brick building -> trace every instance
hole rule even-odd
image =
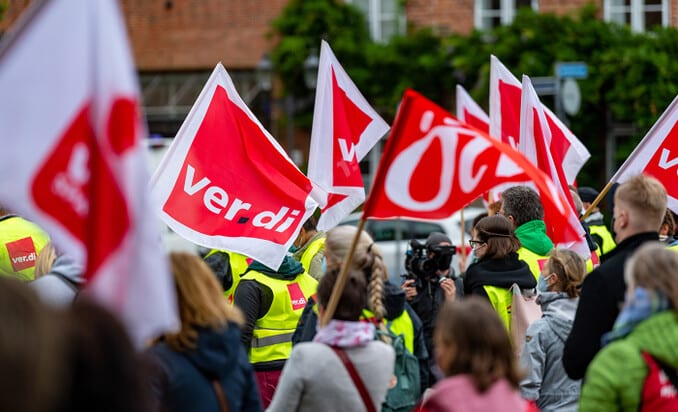
[[[145,110],[148,117],[151,133],[173,136],[189,110],[215,64],[221,61],[228,70],[243,98],[261,119],[262,112],[269,110],[257,85],[253,70],[264,54],[275,45],[275,38],[269,35],[271,21],[280,13],[289,0],[121,0],[143,89]],[[585,0],[417,0],[346,0],[364,12],[373,39],[384,42],[396,32],[403,32],[408,24],[433,27],[438,34],[469,33],[473,28],[488,29],[497,25],[510,23],[519,7],[530,7],[541,12],[568,13],[586,4]],[[678,26],[678,0],[594,0],[603,19],[629,24],[634,30],[641,31],[655,24]],[[9,0],[9,6],[0,25],[0,30],[8,29],[31,0]],[[309,145],[305,139],[297,139],[299,148]],[[274,136],[280,135],[273,121],[270,125]],[[274,107],[273,114],[268,112],[263,116],[276,116]]]

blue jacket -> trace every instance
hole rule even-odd
[[[230,322],[226,330],[219,331],[203,328],[198,329],[197,349],[184,352],[178,352],[169,347],[165,342],[160,342],[150,349],[150,355],[156,362],[159,369],[158,376],[153,381],[153,389],[161,404],[161,409],[168,411],[219,411],[219,405],[211,382],[216,379],[220,382],[231,411],[257,412],[262,410],[257,384],[245,350],[240,341],[240,332],[237,325]]]

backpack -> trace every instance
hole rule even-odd
[[[651,355],[647,351],[642,351],[642,356],[649,370],[642,387],[641,399],[639,407],[639,411],[650,411],[657,412],[678,410],[678,375],[676,369],[665,364]]]
[[[390,344],[395,352],[395,358],[394,373],[396,380],[395,386],[391,387],[388,391],[384,402],[382,406],[382,411],[387,412],[402,412],[411,411],[418,401],[420,396],[420,381],[419,360],[411,353],[406,348],[403,335],[395,335],[387,326],[387,332],[377,329],[377,339],[384,341],[390,339]]]

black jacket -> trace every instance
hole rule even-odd
[[[563,360],[564,369],[571,379],[582,379],[585,375],[587,367],[601,347],[601,338],[603,334],[611,330],[618,315],[625,298],[626,287],[623,274],[625,263],[635,250],[648,241],[658,241],[658,234],[654,232],[647,232],[632,236],[619,243],[616,248],[601,257],[603,263],[587,275],[583,283],[578,305],[572,329],[564,347]]]
[[[492,286],[509,289],[515,282],[521,289],[533,289],[536,285],[536,279],[525,262],[519,259],[517,253],[512,253],[501,259],[482,259],[468,267],[464,280],[464,294],[481,296],[489,300],[489,298],[483,286]]]

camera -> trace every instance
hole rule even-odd
[[[452,258],[456,251],[456,247],[449,245],[444,246],[439,245],[427,247],[415,239],[411,239],[409,245],[405,259],[405,267],[408,273],[405,277],[412,278],[416,277],[424,279],[429,279],[435,276],[437,271],[450,269]]]

